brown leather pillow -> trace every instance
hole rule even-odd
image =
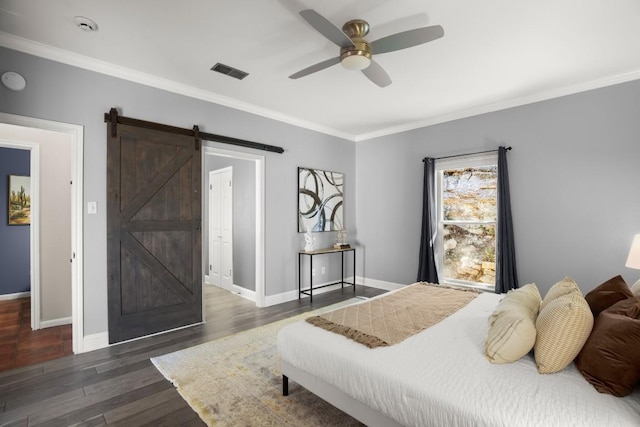
[[[576,365],[586,380],[594,386],[600,393],[606,393],[621,397],[630,394],[640,381],[640,296],[626,299],[617,303],[600,313],[595,322],[592,333],[576,359]]]
[[[595,319],[603,310],[604,310],[618,302],[634,296],[629,287],[622,277],[618,275],[606,281],[585,295],[585,298],[590,307]]]

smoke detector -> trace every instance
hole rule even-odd
[[[72,19],[77,26],[77,27],[86,32],[93,32],[98,30],[98,26],[96,22],[88,18],[80,16],[76,16]]]
[[[26,80],[20,73],[9,71],[2,74],[1,79],[3,85],[7,88],[14,91],[19,91],[23,90],[26,86]]]

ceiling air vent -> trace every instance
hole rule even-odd
[[[212,70],[229,76],[240,80],[244,79],[249,74],[240,70],[220,63],[216,63],[211,69]]]

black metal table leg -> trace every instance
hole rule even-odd
[[[345,287],[344,286],[344,257],[345,251],[342,251],[341,254],[341,288]]]
[[[286,375],[282,375],[282,392],[283,396],[288,396],[289,392],[288,385],[288,378]]]
[[[302,254],[300,253],[298,253],[298,282],[299,298],[300,301],[301,297],[301,293],[302,295],[301,288],[301,260]]]
[[[309,267],[310,274],[309,293],[310,299],[310,303],[312,303],[312,301],[313,295],[312,297],[313,291],[312,279],[313,277],[313,254],[311,254],[310,257],[310,269]]]
[[[353,279],[353,287],[354,295],[356,292],[356,254],[356,250],[357,249],[353,248],[353,274],[354,272]]]

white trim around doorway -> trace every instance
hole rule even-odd
[[[84,131],[83,126],[3,113],[0,113],[0,123],[44,130],[66,133],[70,136],[72,153],[71,166],[72,187],[71,202],[72,227],[71,232],[72,252],[69,256],[72,260],[72,317],[73,353],[80,353],[86,351],[84,347],[84,329],[83,304],[84,300],[83,283],[83,155]],[[38,280],[32,288],[31,292],[32,302],[34,297],[34,290],[39,296],[39,270],[33,266],[39,266],[39,260],[34,261],[39,243],[36,239],[38,235],[38,228],[31,226],[31,249],[32,273]],[[38,143],[32,149],[31,164],[32,172],[39,170],[39,163],[34,169],[33,160],[35,156],[39,160]],[[32,214],[32,221],[37,224],[37,219],[33,215],[37,215],[37,208]],[[32,303],[32,319],[33,317],[33,307],[37,305]],[[38,154],[34,156],[34,148]],[[33,194],[33,181],[31,189]]]
[[[253,161],[255,166],[256,184],[256,224],[255,251],[256,255],[255,264],[255,303],[257,307],[265,307],[265,199],[264,195],[265,187],[265,156],[252,153],[228,150],[210,146],[203,144],[203,151],[204,155],[213,155]],[[203,155],[202,161],[204,166],[204,157]],[[203,194],[203,204],[204,202],[204,191]],[[250,295],[243,295],[247,297]]]

